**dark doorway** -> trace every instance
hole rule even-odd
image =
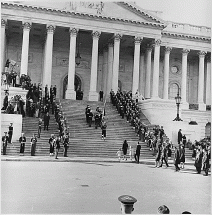
[[[82,85],[81,78],[80,80],[79,76],[75,75],[75,79],[74,83],[76,94],[76,99],[78,100],[82,100],[83,98]],[[66,90],[67,90],[68,79],[68,75],[64,78],[63,85],[63,99],[65,99]]]

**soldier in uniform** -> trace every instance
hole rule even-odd
[[[89,127],[91,127],[93,115],[92,111],[90,110],[88,118],[89,122]]]
[[[3,132],[6,134],[2,137],[3,149],[3,155],[6,155],[6,151],[8,140],[9,142],[9,136],[8,138],[7,132]]]
[[[106,135],[106,130],[107,126],[106,121],[103,120],[102,123],[101,127],[102,131],[102,139],[104,139],[105,141]]]
[[[66,156],[67,158],[67,151],[69,142],[69,138],[68,135],[65,135],[63,144],[64,148],[63,154],[65,158]]]
[[[59,159],[57,158],[60,147],[60,142],[61,140],[60,136],[57,136],[55,143],[55,159]]]
[[[10,123],[8,134],[9,135],[9,139],[8,143],[12,143],[13,127],[13,123]]]
[[[19,138],[20,146],[20,154],[23,154],[25,149],[26,137],[25,138],[24,133],[21,133],[21,137]]]
[[[49,140],[50,148],[50,156],[52,156],[54,152],[54,147],[55,141],[54,134],[51,134],[51,136]]]
[[[137,198],[136,200],[134,197],[127,195],[123,195],[118,198],[118,199],[121,203],[121,208],[122,214],[130,214],[134,211],[134,207],[133,207],[135,202],[137,202]]]
[[[48,130],[50,117],[48,111],[44,116],[44,131],[47,127],[47,132]]]

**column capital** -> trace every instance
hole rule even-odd
[[[47,25],[46,29],[47,31],[47,33],[53,33],[54,35],[55,29],[56,27],[52,25]]]
[[[30,30],[32,25],[30,22],[22,22],[22,28],[25,30]]]
[[[155,41],[153,43],[154,48],[156,46],[160,46],[162,41],[160,40],[162,39],[155,39]]]
[[[77,36],[79,29],[73,28],[69,28],[70,37],[71,36]]]
[[[141,43],[143,39],[143,37],[135,36],[134,39],[134,43],[137,44],[141,44]]]
[[[3,18],[1,18],[1,27],[6,27],[7,23],[7,20]]]
[[[116,33],[114,35],[114,40],[116,41],[120,41],[122,37],[122,34]]]
[[[189,55],[187,54],[191,51],[188,49],[184,49],[181,51],[183,56]]]
[[[207,53],[206,51],[200,51],[197,53],[199,56],[199,58],[204,58]]]
[[[93,40],[94,38],[99,39],[99,38],[101,34],[101,32],[99,31],[93,31],[92,34]]]
[[[167,47],[164,48],[165,52],[165,53],[170,54],[170,53],[172,49],[172,47],[165,46]]]

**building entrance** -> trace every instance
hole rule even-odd
[[[82,82],[79,76],[77,75],[75,75],[74,88],[74,89],[76,92],[76,100],[82,100],[83,98],[82,86]],[[67,91],[68,79],[68,75],[64,78],[63,83],[63,99],[65,99],[66,89]]]

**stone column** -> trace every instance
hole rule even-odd
[[[22,46],[21,63],[21,68],[20,75],[24,74],[27,75],[28,69],[28,60],[29,44],[29,35],[31,27],[31,23],[27,22],[23,22],[22,26],[23,28],[23,39]]]
[[[189,107],[189,104],[187,102],[187,59],[188,53],[191,51],[187,49],[183,49],[182,52],[182,70],[181,87],[181,95],[180,95],[182,99],[181,101],[182,105],[181,103],[181,108],[186,109],[190,108]]]
[[[148,47],[147,50],[147,62],[146,73],[146,77],[145,81],[146,79],[145,83],[146,81],[145,88],[145,98],[148,99],[150,98],[150,88],[151,84],[150,86],[151,80],[151,59],[152,47]]]
[[[169,77],[169,63],[170,53],[172,48],[170,47],[165,47],[165,51],[164,66],[164,79],[163,94],[163,99],[168,99],[168,93]]]
[[[52,67],[52,63],[53,45],[53,35],[55,30],[55,26],[51,25],[49,25],[48,27],[47,25],[47,30],[46,41],[45,48],[44,65],[43,78],[43,82],[42,86],[45,87],[47,84],[49,89],[51,85]]]
[[[108,78],[107,80],[108,72],[108,48],[106,47],[104,47],[103,52],[103,81],[102,79],[103,89],[102,87],[104,94],[104,98],[108,97],[107,96],[107,82]]]
[[[211,105],[211,56],[207,56],[207,70],[206,85],[206,105]]]
[[[70,44],[69,57],[69,61],[68,78],[68,83],[65,97],[67,98],[65,99],[71,99],[76,100],[76,93],[74,84],[75,78],[75,64],[76,46],[76,40],[78,31],[79,30],[75,28],[71,28],[69,29],[70,35]]]
[[[120,40],[122,36],[119,34],[115,34],[114,37],[114,53],[113,57],[114,55],[113,64],[113,71],[112,84],[112,88],[115,93],[118,91],[118,84],[119,68],[119,61],[120,45]]]
[[[142,39],[141,37],[135,37],[134,40],[135,47],[134,48],[134,60],[133,75],[132,92],[133,97],[138,90],[139,86],[139,72],[140,50],[140,46]]]
[[[206,105],[204,103],[204,99],[203,101],[204,95],[204,61],[206,53],[205,51],[200,51],[199,53],[198,51],[199,59],[199,72],[198,89],[198,100],[199,110],[205,111],[206,109]]]
[[[114,50],[113,45],[114,44],[110,43],[108,45],[108,69],[107,84],[107,98],[108,100],[110,96],[110,92],[112,88],[112,84],[113,70],[113,54]]]
[[[154,63],[153,76],[152,93],[152,97],[153,99],[157,99],[159,98],[158,94],[159,86],[159,68],[160,52],[160,48],[161,40],[157,39],[159,40],[155,40],[154,47]]]
[[[140,65],[139,80],[139,94],[143,96],[144,98],[144,91],[143,82],[145,71],[145,66],[143,65],[145,65],[144,61],[145,63],[144,58],[144,50],[141,50],[140,61]]]
[[[4,72],[5,70],[5,62],[6,64],[5,55],[5,51],[6,35],[5,33],[6,29],[6,20],[2,18],[1,21],[1,72]]]
[[[98,44],[99,38],[101,33],[97,31],[93,31],[92,34],[93,39],[92,54],[91,69],[90,86],[89,97],[89,101],[98,101],[98,93],[96,92],[97,80],[97,74],[98,56]]]

